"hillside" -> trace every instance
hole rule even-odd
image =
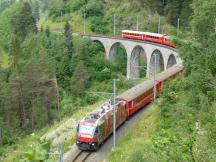
[[[216,67],[215,63],[216,59],[215,50],[216,30],[213,21],[216,17],[216,2],[212,0],[207,1],[194,1],[192,4],[193,13],[191,17],[190,28],[193,33],[191,34],[185,31],[182,32],[188,40],[183,42],[179,45],[180,49],[180,53],[184,61],[185,70],[183,76],[180,77],[166,85],[165,90],[156,104],[156,108],[147,113],[141,121],[127,134],[122,139],[119,143],[117,149],[108,156],[106,161],[126,161],[130,162],[137,161],[146,161],[150,162],[161,161],[206,161],[213,162],[216,158],[216,134],[215,130],[216,117]],[[149,122],[154,122],[150,124]]]
[[[139,30],[144,31],[157,32],[160,14],[160,32],[172,35],[177,36],[177,22],[180,18],[180,30],[176,39],[177,49],[184,61],[185,70],[182,76],[167,84],[163,93],[155,104],[153,109],[148,111],[140,122],[119,142],[116,150],[110,153],[106,161],[148,161],[215,161],[216,147],[215,117],[216,113],[216,59],[215,55],[216,29],[215,23],[216,17],[216,5],[215,0],[195,0],[174,0],[136,0],[132,1],[126,0],[65,0],[9,1],[3,0],[0,10],[0,117],[0,159],[8,161],[53,161],[52,157],[48,153],[52,152],[50,142],[39,138],[51,130],[60,136],[62,135],[57,127],[62,128],[66,119],[80,119],[82,115],[93,109],[99,102],[112,97],[105,95],[92,95],[88,92],[112,92],[112,78],[119,78],[117,85],[119,93],[131,87],[145,79],[135,81],[126,79],[126,54],[123,48],[119,46],[116,60],[112,62],[105,59],[104,50],[101,45],[90,40],[72,36],[73,32],[84,33],[84,19],[86,33],[113,35],[113,20],[114,14],[116,19],[116,34],[120,34],[122,29],[136,30],[138,21]],[[74,141],[74,137],[70,136],[62,142],[65,152]],[[54,29],[62,29],[64,33],[54,33]],[[132,149],[125,149],[130,145]]]
[[[84,0],[80,1],[76,0],[70,0],[64,1],[54,0],[52,5],[49,6],[49,9],[39,23],[39,27],[44,27],[48,26],[52,29],[57,29],[62,28],[65,21],[69,21],[72,25],[73,31],[84,33],[84,20],[86,25],[86,33],[113,34],[113,18],[115,13],[116,21],[116,33],[120,34],[121,30],[126,29],[137,30],[137,19],[139,26],[139,30],[155,32],[159,31],[158,30],[158,26],[159,12],[161,16],[161,32],[164,33],[176,34],[175,26],[177,25],[177,18],[181,18],[181,24],[183,25],[188,23],[188,17],[191,12],[190,6],[189,8],[190,1],[186,2],[178,2],[174,3],[168,1],[163,3],[158,0],[149,1],[151,0],[137,0],[133,1],[133,3],[127,0],[111,1],[113,0],[102,0],[98,1],[92,0]],[[176,11],[168,9],[173,7],[177,8]],[[181,8],[183,4],[186,8]],[[168,23],[172,23],[174,26],[173,26]]]

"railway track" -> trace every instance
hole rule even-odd
[[[85,162],[86,159],[90,156],[91,152],[81,151],[74,157],[74,159],[70,162]]]

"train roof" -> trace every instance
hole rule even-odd
[[[93,123],[97,125],[99,125],[101,120],[101,122],[103,122],[102,117],[107,113],[112,110],[113,106],[111,102],[112,101],[108,101],[98,107],[97,109],[90,113],[81,120],[81,122]]]
[[[153,84],[153,79],[145,81],[143,83],[139,84],[132,88],[126,91],[118,96],[116,97],[118,98],[127,100],[128,102],[132,100],[143,93],[145,91],[147,91],[153,87],[154,83]]]
[[[153,89],[154,83],[154,79],[152,78],[149,80],[147,80],[140,84],[139,84],[132,88],[126,91],[118,96],[116,97],[118,98],[127,100],[128,102],[139,96],[143,94],[143,92],[150,90],[152,87]],[[165,80],[175,74],[181,71],[182,69],[183,71],[183,66],[181,65],[174,65],[174,66],[170,68],[163,72],[156,75],[156,79],[157,81],[161,81]]]
[[[103,117],[106,113],[107,114],[113,110],[113,103],[110,101],[108,101],[98,107],[97,109],[90,113],[86,116],[79,122],[83,123],[87,123],[95,125],[93,126],[100,125],[102,122],[103,124]],[[139,84],[132,88],[128,90],[116,97],[116,98],[123,99],[130,101],[139,96],[143,94],[143,92],[150,90],[154,85],[154,81],[152,78],[149,80],[147,80],[140,84]],[[160,81],[166,80],[168,78],[179,72],[183,69],[183,66],[181,65],[174,65],[174,66],[163,72],[156,75],[156,79]],[[122,103],[120,102],[124,103],[126,101],[118,101],[118,104]]]
[[[173,65],[175,66],[171,67],[165,71],[161,73],[158,74],[156,78],[157,80],[161,81],[165,80],[170,77],[179,72],[183,70],[183,65],[181,64],[176,64],[178,65]]]
[[[131,30],[122,30],[122,32],[128,33],[141,34],[153,36],[158,37],[163,37],[165,36],[170,37],[166,34],[161,34],[149,32],[133,31]]]

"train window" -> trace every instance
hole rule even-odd
[[[79,133],[82,134],[88,134],[92,135],[94,133],[95,129],[95,127],[93,126],[83,125],[79,125]]]
[[[139,104],[141,101],[152,93],[152,89],[149,90],[140,96],[134,101],[134,105]]]

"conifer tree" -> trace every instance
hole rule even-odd
[[[35,3],[33,14],[33,15],[36,21],[38,21],[40,19],[39,8],[39,4],[37,0]]]
[[[82,41],[77,48],[77,53],[78,55],[76,59],[77,64],[76,65],[73,75],[71,79],[71,90],[73,95],[77,96],[81,96],[85,90],[88,85],[89,76],[89,72],[87,67],[89,63],[89,58],[87,52],[87,47],[85,43],[84,45]]]
[[[21,52],[21,49],[19,40],[17,36],[14,36],[14,38],[12,40],[10,48],[11,62],[12,65],[14,69],[17,68],[18,68],[18,60],[20,56]]]
[[[48,38],[50,35],[50,30],[48,26],[46,26],[45,33]]]
[[[87,68],[84,63],[85,62],[81,60],[76,67],[72,78],[71,81],[71,90],[73,95],[78,96],[82,95],[86,88],[88,83],[89,76]]]
[[[30,5],[28,2],[24,2],[24,3],[21,9],[18,14],[12,17],[12,20],[11,20],[14,27],[14,32],[23,39],[30,33],[36,33],[37,31],[36,21],[33,15],[31,6]]]
[[[71,26],[68,21],[67,21],[65,25],[64,31],[65,41],[65,46],[67,50],[68,55],[70,59],[72,58],[73,50],[72,34],[72,31]]]

